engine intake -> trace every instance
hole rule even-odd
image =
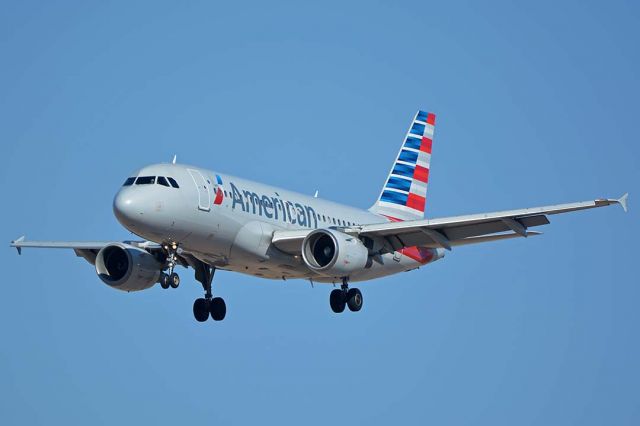
[[[331,277],[346,277],[355,272],[364,269],[367,264],[368,256],[368,250],[359,239],[345,233],[331,229],[318,229],[307,235],[302,244],[302,253],[303,259],[308,267],[312,270],[323,275]]]
[[[147,289],[151,287],[158,282],[161,272],[161,263],[152,255],[143,249],[126,244],[120,243],[114,243],[104,247],[98,252],[95,262],[96,273],[103,282],[113,288],[124,291],[137,291]]]

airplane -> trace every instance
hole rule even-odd
[[[361,311],[364,299],[360,289],[348,285],[419,268],[444,258],[445,252],[459,246],[540,235],[528,229],[548,224],[551,215],[618,204],[627,212],[627,193],[617,199],[605,199],[495,212],[429,219],[424,217],[435,121],[435,114],[420,110],[415,115],[378,198],[368,210],[355,208],[310,196],[190,165],[177,164],[175,156],[171,163],[149,165],[129,175],[113,199],[113,212],[119,223],[143,241],[28,241],[23,237],[11,242],[20,255],[23,248],[67,248],[93,265],[99,278],[110,287],[127,292],[149,289],[158,283],[163,289],[178,288],[181,279],[175,270],[177,266],[194,268],[196,280],[203,285],[204,296],[194,300],[193,313],[197,322],[224,320],[227,309],[223,297],[213,297],[212,284],[216,269],[233,271],[269,279],[301,279],[316,283],[339,284],[329,293],[332,312]]]

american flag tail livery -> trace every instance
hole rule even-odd
[[[435,121],[435,114],[422,111],[418,111],[414,118],[380,195],[377,201],[369,210],[374,213],[385,216],[393,221],[424,219],[425,206]]]

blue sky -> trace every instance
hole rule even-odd
[[[229,311],[224,323],[195,323],[190,308],[202,291],[188,271],[179,290],[122,294],[100,283],[92,267],[71,252],[28,250],[20,257],[7,246],[2,259],[3,293],[0,302],[0,424],[112,424],[116,423],[321,424],[638,424],[640,420],[638,218],[634,197],[639,194],[638,123],[640,10],[636,2],[531,2],[530,3],[376,2],[357,3],[243,2],[3,2],[0,17],[0,137],[4,167],[0,168],[4,200],[0,238],[7,243],[14,238],[92,240],[132,238],[112,217],[111,199],[126,176],[140,165],[169,160],[175,154],[182,161],[312,194],[366,209],[378,194],[412,116],[419,107],[438,114],[427,210],[434,217],[632,194],[629,214],[616,207],[553,217],[543,237],[455,249],[444,260],[417,271],[362,284],[366,307],[358,314],[332,315],[328,303],[329,287],[301,282],[265,281],[221,271],[213,289],[226,299]]]

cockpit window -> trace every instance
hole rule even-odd
[[[168,180],[172,187],[177,188],[179,188],[179,186],[175,179],[171,177],[167,177]]]
[[[169,183],[168,183],[166,178],[162,176],[158,176],[157,181],[157,183],[164,186],[169,187]]]
[[[156,177],[154,176],[140,176],[142,177],[138,177],[135,183],[137,185],[154,184],[155,182]]]
[[[134,182],[136,178],[134,177],[131,177],[127,178],[123,185],[124,186],[131,186]]]

